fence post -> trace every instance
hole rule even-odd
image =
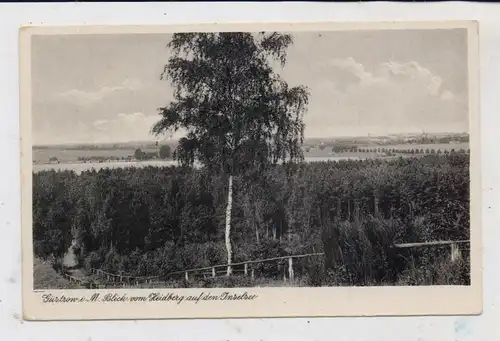
[[[253,281],[255,276],[254,275],[254,269],[252,269],[251,272],[251,278]]]
[[[189,279],[188,273],[186,270],[185,275],[185,280],[188,281]]]
[[[457,244],[456,243],[452,243],[451,246],[451,261],[453,262],[457,261],[460,257],[460,251]]]
[[[248,263],[245,263],[244,266],[244,275],[247,276],[248,274]]]
[[[212,276],[213,278],[216,277],[216,271],[214,266],[212,269]]]
[[[294,280],[294,276],[293,263],[293,259],[291,256],[289,259],[289,267],[288,269],[290,282],[293,282]]]

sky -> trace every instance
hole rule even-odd
[[[304,119],[306,138],[377,135],[420,132],[468,132],[467,37],[465,28],[442,30],[390,30],[293,32],[294,43],[288,50],[288,62],[284,69],[276,69],[290,85],[306,85],[310,90],[310,103]],[[32,36],[32,107],[34,144],[103,143],[154,140],[149,130],[159,117],[157,108],[168,104],[172,99],[172,90],[168,81],[160,80],[160,75],[171,53],[166,46],[170,39],[169,34],[113,34],[83,35]]]

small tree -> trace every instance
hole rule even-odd
[[[162,159],[166,159],[171,157],[172,156],[171,149],[169,145],[161,145],[159,149],[159,157]]]
[[[144,156],[144,152],[139,148],[135,150],[134,155],[135,159],[140,160],[142,160]]]
[[[250,170],[255,171],[262,170],[267,164],[303,160],[302,149],[304,125],[302,118],[308,103],[308,91],[304,86],[290,87],[273,70],[270,60],[279,61],[282,67],[286,65],[286,49],[294,42],[291,35],[277,33],[180,33],[174,34],[168,46],[173,52],[160,78],[170,80],[174,90],[174,100],[168,105],[159,109],[161,118],[152,128],[152,132],[157,135],[185,128],[187,135],[179,141],[173,156],[183,165],[191,167],[196,159],[204,166],[227,177],[228,187],[225,228],[225,241],[227,252],[227,276],[232,273],[231,217],[233,196],[233,176]]]

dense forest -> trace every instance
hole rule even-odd
[[[439,248],[393,249],[392,244],[439,240],[465,240],[469,238],[469,156],[465,152],[387,160],[367,159],[304,163],[272,166],[257,177],[247,174],[235,177],[233,187],[232,240],[234,252],[234,262],[315,252],[325,252],[324,258],[298,260],[295,273],[309,285],[466,284],[469,280],[468,256],[455,263],[449,262],[449,252]],[[76,243],[78,261],[83,268],[97,268],[114,273],[126,273],[136,276],[156,276],[179,270],[226,263],[224,240],[224,222],[227,194],[227,179],[222,175],[215,175],[204,168],[172,167],[127,168],[92,170],[77,174],[72,171],[46,171],[33,173],[33,229],[35,258],[60,260],[72,243]],[[259,264],[255,270],[265,277],[279,276],[279,264]]]

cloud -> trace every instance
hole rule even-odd
[[[362,64],[357,62],[351,57],[343,59],[336,58],[332,59],[327,62],[319,63],[319,66],[323,73],[318,75],[320,77],[324,77],[328,75],[328,79],[325,79],[319,82],[330,83],[330,85],[323,84],[323,89],[330,87],[330,88],[334,87],[336,91],[348,91],[351,87],[366,86],[370,85],[379,81],[379,79],[375,78],[372,73],[368,72]]]
[[[146,115],[141,112],[129,113],[131,114],[120,113],[114,118],[105,120],[101,119],[92,122],[92,128],[94,139],[103,142],[110,141],[108,142],[143,140],[149,140],[153,137],[150,133],[152,125],[159,119],[159,115]]]
[[[376,75],[387,81],[391,81],[398,85],[406,85],[410,84],[426,90],[430,95],[439,95],[442,83],[442,79],[417,63],[418,62],[413,61],[405,63],[400,63],[393,61],[381,64],[377,70]]]
[[[441,94],[441,99],[446,101],[451,100],[453,100],[455,97],[455,95],[451,92],[447,90],[445,91]]]
[[[467,118],[468,114],[466,96],[459,96],[447,89],[443,89],[443,81],[440,76],[435,74],[415,61],[404,63],[393,61],[380,64],[369,70],[362,64],[351,58],[333,59],[323,65],[323,78],[317,81],[312,87],[309,113],[306,117],[306,134],[317,136],[328,136],[334,134],[343,134],[344,130],[386,133],[423,130],[432,131],[452,129],[467,130]]]
[[[84,91],[77,89],[72,89],[59,93],[55,94],[55,99],[64,100],[73,102],[75,101],[80,104],[92,104],[102,100],[111,94],[116,93],[122,91],[135,91],[139,90],[143,88],[143,84],[137,80],[129,79],[125,79],[120,85],[114,86],[105,86],[97,91]]]
[[[35,93],[36,97],[33,108],[33,124],[36,137],[35,143],[62,143],[74,141],[75,122],[80,121],[90,130],[87,141],[91,142],[97,139],[109,140],[114,136],[104,136],[103,129],[109,129],[112,133],[116,133],[118,138],[124,138],[118,129],[114,130],[109,127],[113,123],[122,126],[124,131],[144,129],[143,135],[137,134],[143,138],[151,139],[149,132],[151,128],[149,116],[157,118],[157,109],[172,101],[172,92],[169,83],[160,81],[140,82],[130,80],[116,86],[103,88],[98,92],[88,92],[68,91],[62,96],[53,96],[39,91]],[[142,117],[136,113],[145,113]],[[80,139],[85,140],[84,135]]]
[[[358,63],[351,57],[344,59],[333,59],[327,64],[330,66],[335,67],[341,70],[343,70],[353,75],[358,78],[360,82],[369,82],[373,79],[373,75],[365,70],[364,66],[362,64]]]
[[[66,143],[82,143],[89,142],[89,137],[92,137],[92,129],[86,124],[79,119],[64,127],[66,129],[61,129],[58,122],[46,121],[39,125],[33,132],[33,140],[34,144],[50,144],[63,142]],[[58,136],[56,141],[53,136]]]
[[[34,136],[35,144],[66,143],[106,143],[136,141],[152,140],[154,136],[149,133],[152,126],[159,118],[159,115],[146,115],[140,112],[136,112],[128,114],[121,113],[110,119],[99,119],[86,123],[78,120],[67,126],[64,130],[56,123],[45,122],[40,128],[34,131]],[[56,131],[58,140],[54,140],[54,135]]]

